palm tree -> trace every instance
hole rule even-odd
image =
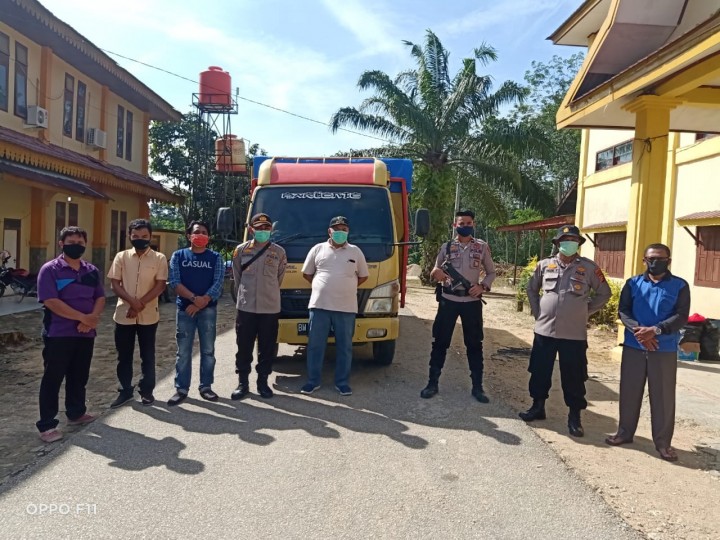
[[[484,44],[473,50],[473,58],[464,58],[460,69],[452,78],[449,71],[449,53],[431,30],[427,30],[424,46],[405,41],[416,64],[416,68],[399,73],[394,79],[382,71],[373,70],[364,72],[359,78],[358,87],[362,90],[373,90],[374,95],[364,100],[358,108],[344,106],[331,117],[330,126],[334,133],[341,127],[351,127],[385,137],[396,149],[396,156],[413,158],[416,165],[414,206],[428,207],[434,228],[422,248],[423,279],[427,280],[440,245],[448,236],[450,219],[457,183],[483,204],[474,210],[488,221],[503,222],[507,217],[508,195],[533,203],[542,201],[545,192],[520,174],[519,163],[530,151],[534,155],[546,146],[538,136],[521,125],[495,121],[501,107],[521,101],[526,91],[515,82],[505,82],[493,93],[491,75],[477,75],[477,68],[497,59],[496,49]]]

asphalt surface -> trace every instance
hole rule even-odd
[[[37,463],[0,488],[0,538],[171,538],[200,536],[214,538],[378,538],[609,539],[638,538],[593,491],[583,484],[510,409],[497,402],[482,406],[471,397],[465,358],[451,351],[441,383],[441,393],[432,400],[419,399],[419,390],[424,386],[430,338],[426,323],[405,312],[395,363],[387,368],[372,364],[367,349],[357,349],[351,382],[355,394],[340,398],[332,384],[332,361],[327,362],[323,387],[310,397],[296,393],[303,382],[304,362],[291,347],[282,346],[275,376],[276,397],[264,401],[254,394],[240,403],[228,399],[235,384],[233,333],[218,335],[215,390],[222,396],[218,403],[203,402],[194,387],[185,403],[169,410],[164,401],[174,392],[172,375],[162,379],[155,393],[158,400],[152,408],[133,403],[106,413],[94,424],[71,432]]]

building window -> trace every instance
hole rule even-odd
[[[10,56],[10,40],[9,36],[3,33],[0,33],[0,110],[7,112],[9,105],[9,78]]]
[[[595,261],[608,276],[616,278],[624,278],[624,273],[626,242],[626,232],[615,232],[611,233],[599,233],[595,235]]]
[[[117,111],[117,136],[116,153],[117,157],[122,158],[124,154],[124,141],[125,119],[125,109],[119,105]]]
[[[60,239],[60,234],[63,228],[70,226],[78,226],[79,209],[78,204],[74,203],[56,202],[55,231],[55,245],[57,246]]]
[[[16,42],[15,47],[15,67],[14,90],[14,114],[24,119],[27,119],[27,84],[28,62],[28,49],[22,45]]]
[[[64,94],[63,105],[63,133],[65,136],[72,137],[73,119],[73,113],[74,91],[75,82],[74,77],[66,73],[65,78]]]
[[[695,141],[697,142],[702,140],[711,138],[716,136],[716,134],[703,132],[701,132],[695,134]]]
[[[697,228],[697,232],[698,244],[696,248],[695,285],[709,287],[720,288],[720,226],[703,226]]]
[[[78,81],[76,106],[77,110],[76,117],[76,130],[75,137],[77,141],[84,142],[85,140],[85,124],[86,102],[87,87],[84,82]]]
[[[126,121],[125,144],[125,159],[131,162],[132,158],[132,146],[133,124],[133,113],[129,109],[126,113]]]
[[[633,143],[632,139],[596,153],[596,165],[595,172],[599,171],[618,165],[632,161],[632,149]]]
[[[111,256],[126,249],[126,234],[125,232],[127,228],[127,212],[123,211],[113,210],[111,212],[110,241],[110,246]]]

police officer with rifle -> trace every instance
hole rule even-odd
[[[482,403],[488,403],[489,399],[484,393],[482,381],[483,373],[483,344],[482,293],[489,291],[495,276],[495,269],[488,244],[482,240],[474,238],[474,212],[467,210],[456,212],[454,227],[456,238],[442,245],[430,276],[434,281],[439,282],[437,291],[438,309],[432,329],[433,340],[430,358],[429,379],[427,386],[421,392],[421,398],[430,398],[438,393],[438,382],[452,337],[457,318],[461,319],[472,384],[472,396]],[[481,270],[485,273],[484,279],[480,280]]]

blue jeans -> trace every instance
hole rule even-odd
[[[176,314],[176,331],[177,349],[175,386],[177,390],[183,393],[188,393],[191,384],[192,362],[192,349],[196,329],[198,334],[200,346],[200,383],[199,388],[210,387],[214,381],[214,369],[216,361],[214,351],[216,332],[217,306],[204,308],[192,317],[179,309]]]
[[[310,309],[307,355],[308,382],[316,386],[320,385],[324,356],[331,324],[335,331],[336,350],[335,386],[348,385],[352,360],[352,339],[354,332],[356,314],[322,309]]]

